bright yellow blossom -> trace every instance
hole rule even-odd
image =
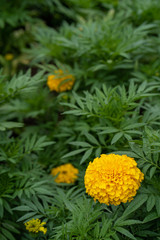
[[[66,164],[64,164],[58,167],[52,169],[51,172],[52,175],[55,176],[58,174],[58,175],[55,180],[55,182],[60,183],[74,183],[78,177],[78,173],[79,173],[78,169],[73,166],[72,164],[68,163]]]
[[[46,222],[42,222],[42,224],[40,219],[33,219],[25,223],[26,229],[27,230],[30,232],[37,233],[41,231],[41,233],[42,231],[45,235],[47,231],[47,228],[45,228],[42,226],[46,224]]]
[[[135,160],[125,155],[105,154],[101,154],[100,158],[95,158],[93,162],[90,162],[86,170],[84,181],[85,181],[86,192],[96,200],[97,200],[101,203],[109,204],[118,205],[122,202],[125,203],[128,201],[130,202],[136,194],[140,186],[140,182],[144,179],[144,174],[137,168],[137,164]]]
[[[14,55],[10,53],[9,53],[5,55],[5,59],[8,61],[11,61],[13,59]]]
[[[71,89],[73,85],[75,80],[74,76],[70,74],[68,75],[64,74],[64,73],[60,68],[59,70],[55,70],[54,72],[55,74],[53,75],[49,75],[48,77],[47,84],[49,88],[51,91],[62,92],[66,91]]]

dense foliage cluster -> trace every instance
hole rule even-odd
[[[11,1],[1,0],[0,15],[0,162],[0,240],[114,240],[160,240],[160,129],[160,39],[160,0],[154,0],[75,0],[17,0]]]

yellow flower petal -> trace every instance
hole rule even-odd
[[[100,158],[95,158],[93,162],[90,162],[86,170],[84,181],[85,182],[86,192],[96,200],[97,200],[101,203],[109,204],[118,205],[122,202],[124,203],[128,201],[131,201],[136,194],[137,191],[140,186],[140,182],[144,179],[144,174],[137,168],[137,164],[135,160],[125,155],[119,156],[121,155],[110,154],[106,155],[102,154]]]
[[[69,164],[64,164],[58,167],[52,169],[51,172],[52,175],[55,176],[58,174],[58,175],[55,180],[55,182],[60,183],[74,183],[78,177],[78,173],[79,173],[78,169],[73,166],[72,164],[68,163]]]
[[[62,92],[66,91],[71,89],[73,85],[75,80],[74,76],[70,74],[68,75],[64,74],[64,73],[60,68],[59,70],[55,70],[54,73],[56,74],[52,75],[49,75],[47,80],[47,84],[49,88],[51,91]]]

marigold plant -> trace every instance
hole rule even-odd
[[[75,80],[74,76],[70,74],[68,75],[64,74],[63,70],[59,69],[60,70],[55,70],[54,73],[56,74],[52,75],[49,75],[48,77],[47,84],[49,88],[51,91],[62,92],[66,91],[71,89],[73,85]]]
[[[93,162],[90,162],[86,170],[85,177],[85,182],[86,192],[96,200],[97,200],[101,203],[109,204],[118,205],[122,202],[125,203],[128,201],[130,202],[136,194],[139,187],[140,187],[140,183],[144,178],[144,174],[137,168],[137,164],[135,160],[125,155],[120,156],[120,155],[111,154],[107,155],[103,153],[99,158],[95,158]]]
[[[25,223],[26,229],[30,232],[36,233],[41,232],[43,232],[45,235],[47,231],[47,228],[45,228],[42,226],[46,224],[46,222],[41,222],[41,220],[39,219],[33,219]]]
[[[52,169],[51,172],[52,175],[55,176],[58,174],[59,175],[55,178],[55,182],[60,183],[74,183],[78,177],[78,173],[79,173],[78,169],[73,166],[72,164],[68,163],[66,164],[64,164],[58,167]]]

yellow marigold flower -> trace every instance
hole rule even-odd
[[[79,173],[78,169],[73,166],[72,164],[68,163],[69,164],[64,164],[58,167],[52,169],[51,172],[52,175],[55,176],[58,174],[58,175],[55,180],[55,182],[60,183],[74,183],[78,177],[77,173],[78,174]]]
[[[9,53],[5,55],[5,59],[8,61],[11,61],[13,59],[14,55],[10,53]]]
[[[49,88],[51,91],[62,92],[66,91],[71,89],[73,85],[75,80],[74,76],[70,74],[68,75],[64,74],[64,72],[60,69],[55,71],[54,70],[55,75],[49,75],[48,77],[47,84]]]
[[[41,222],[41,220],[39,219],[33,219],[25,223],[26,229],[27,230],[30,232],[37,233],[41,231],[41,233],[42,231],[45,235],[47,231],[47,228],[45,228],[42,226],[46,224],[46,222]]]
[[[85,181],[86,192],[96,200],[97,200],[101,203],[109,204],[118,205],[122,202],[125,203],[132,200],[140,186],[140,182],[144,179],[144,174],[137,168],[137,164],[135,160],[125,155],[119,155],[111,154],[107,155],[103,153],[99,158],[95,158],[93,162],[90,162],[86,170],[84,181]]]

